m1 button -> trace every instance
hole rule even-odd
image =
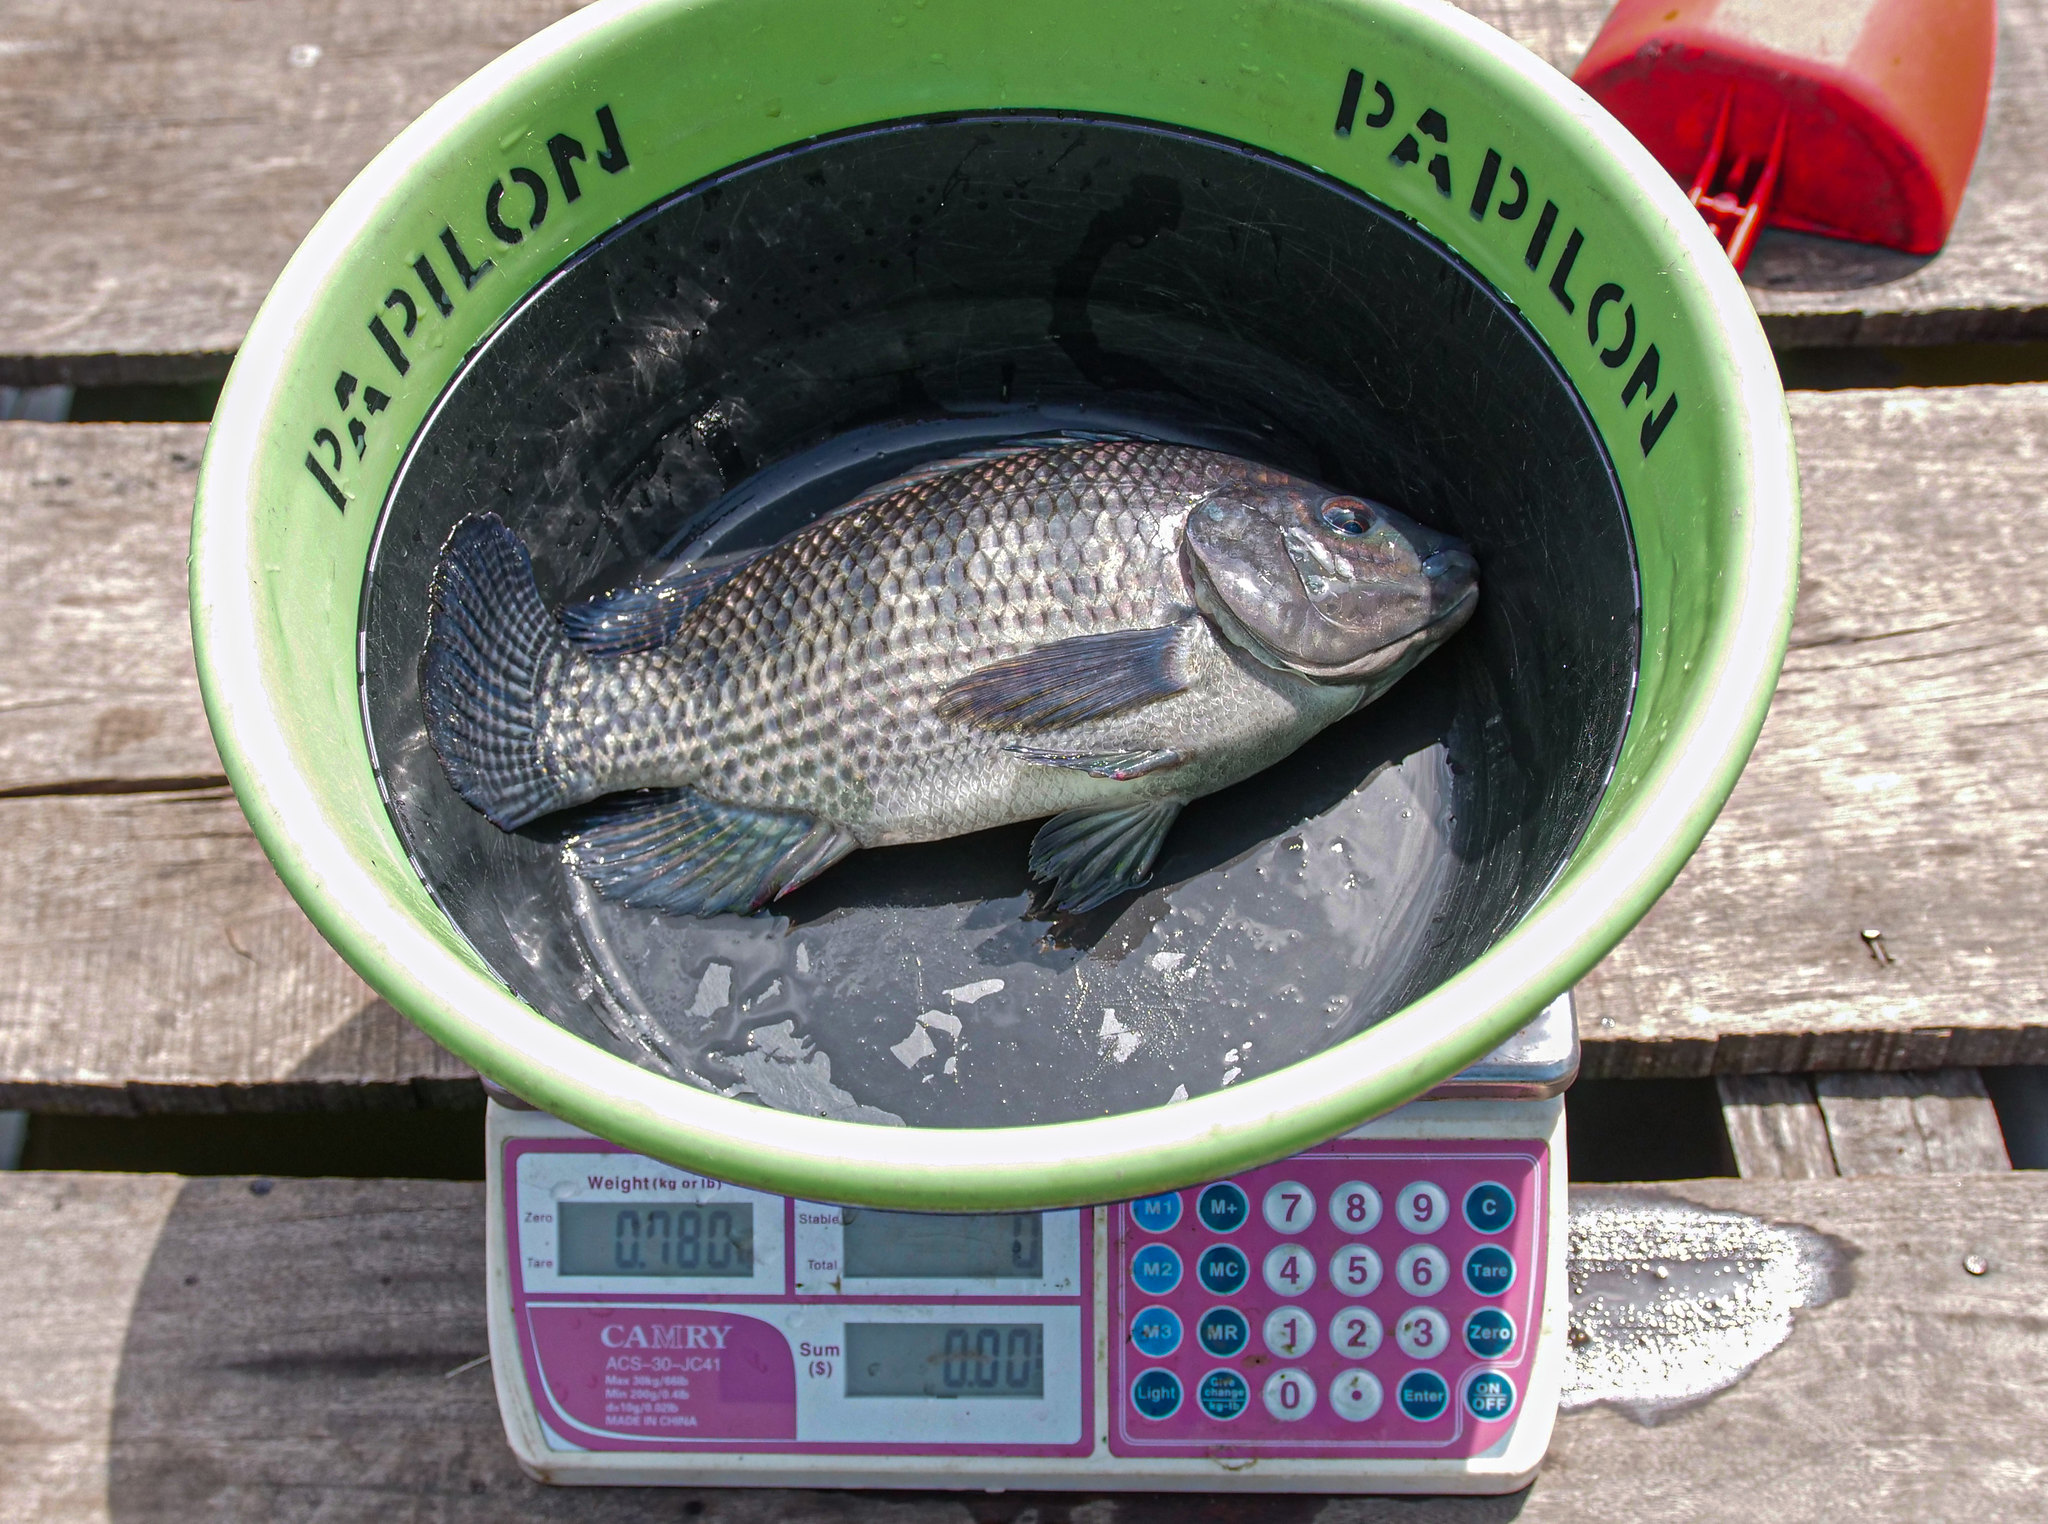
[[[1182,1202],[1179,1192],[1169,1192],[1134,1200],[1129,1203],[1129,1210],[1132,1221],[1142,1231],[1154,1234],[1168,1231],[1179,1223],[1182,1213]]]

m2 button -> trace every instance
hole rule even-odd
[[[1468,1411],[1478,1420],[1497,1423],[1510,1417],[1514,1408],[1517,1394],[1513,1381],[1502,1372],[1482,1371],[1471,1376],[1464,1386],[1464,1400]]]
[[[1445,1226],[1449,1211],[1448,1197],[1441,1187],[1426,1181],[1418,1181],[1405,1186],[1396,1197],[1395,1216],[1401,1226],[1417,1236],[1431,1234]]]
[[[1162,1420],[1173,1415],[1180,1407],[1183,1394],[1180,1380],[1173,1372],[1155,1367],[1146,1371],[1136,1378],[1131,1389],[1132,1407],[1145,1419]]]
[[[1182,1214],[1182,1202],[1179,1192],[1170,1192],[1138,1199],[1128,1203],[1131,1220],[1142,1231],[1153,1234],[1165,1232],[1178,1225]]]
[[[1514,1220],[1516,1208],[1514,1196],[1505,1186],[1495,1182],[1483,1182],[1469,1189],[1464,1198],[1463,1211],[1466,1222],[1473,1230],[1483,1233],[1497,1233],[1509,1227]]]
[[[1510,1289],[1516,1277],[1516,1263],[1507,1250],[1496,1244],[1483,1244],[1470,1251],[1465,1260],[1463,1270],[1465,1281],[1471,1290],[1483,1296],[1498,1296]]]
[[[1180,1282],[1182,1275],[1182,1263],[1178,1255],[1165,1244],[1146,1244],[1131,1259],[1131,1279],[1138,1290],[1149,1296],[1163,1295],[1173,1290]]]

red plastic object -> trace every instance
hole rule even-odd
[[[1762,223],[1926,254],[1939,250],[1952,225],[1981,140],[1995,54],[1996,0],[1620,0],[1575,75],[1575,80],[1625,124],[1692,195],[1739,267]]]

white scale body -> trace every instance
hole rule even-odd
[[[628,1153],[540,1112],[491,1103],[488,1127],[490,1341],[496,1385],[511,1447],[531,1476],[560,1484],[1503,1493],[1531,1479],[1551,1438],[1566,1351],[1564,1088],[1577,1068],[1577,1039],[1568,1003],[1561,1001],[1508,1044],[1428,1097],[1278,1164],[1138,1201],[1084,1209],[961,1216],[883,1212],[803,1202],[719,1182]]]

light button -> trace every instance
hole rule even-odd
[[[1269,1251],[1263,1262],[1263,1275],[1266,1286],[1278,1295],[1293,1296],[1305,1293],[1316,1281],[1316,1261],[1306,1248],[1300,1245],[1282,1244]]]
[[[1440,1295],[1446,1290],[1449,1279],[1449,1262],[1443,1251],[1431,1244],[1417,1244],[1404,1249],[1396,1259],[1395,1276],[1397,1284],[1410,1295],[1424,1297]]]
[[[1276,1232],[1290,1235],[1300,1232],[1312,1223],[1316,1214],[1316,1201],[1309,1189],[1297,1182],[1285,1181],[1270,1187],[1263,1198],[1262,1209],[1265,1223]]]
[[[1361,1369],[1347,1369],[1339,1373],[1333,1380],[1330,1391],[1330,1407],[1340,1418],[1352,1422],[1362,1422],[1374,1416],[1383,1404],[1383,1390],[1379,1381],[1371,1373]]]
[[[1268,1376],[1262,1388],[1262,1397],[1266,1410],[1272,1417],[1284,1421],[1295,1421],[1306,1417],[1313,1411],[1316,1401],[1316,1385],[1304,1371],[1285,1367]]]
[[[1163,1420],[1178,1410],[1182,1400],[1182,1387],[1179,1379],[1172,1371],[1157,1368],[1146,1371],[1136,1378],[1131,1389],[1132,1406],[1144,1419]]]
[[[1449,1323],[1444,1314],[1432,1307],[1420,1306],[1405,1311],[1395,1325],[1395,1343],[1405,1355],[1415,1359],[1432,1359],[1447,1353],[1450,1337]]]
[[[1267,1314],[1262,1327],[1262,1336],[1267,1351],[1286,1359],[1301,1358],[1314,1346],[1317,1336],[1316,1322],[1312,1316],[1297,1306],[1282,1306]]]
[[[1409,1232],[1419,1235],[1431,1234],[1445,1226],[1449,1213],[1448,1197],[1442,1188],[1431,1182],[1419,1181],[1405,1186],[1398,1194],[1395,1207],[1396,1220]]]

